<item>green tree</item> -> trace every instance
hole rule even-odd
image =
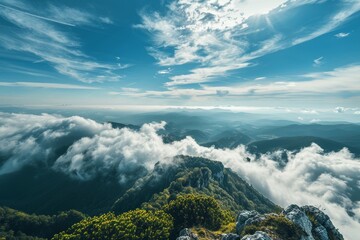
[[[170,201],[170,203],[164,206],[164,211],[171,215],[174,219],[174,225],[177,230],[187,227],[200,226],[205,227],[211,230],[215,230],[219,229],[224,222],[229,218],[226,211],[222,210],[218,202],[212,197],[204,195],[192,194],[178,196],[175,200]]]
[[[85,218],[85,215],[77,211],[73,210],[62,212],[57,215],[50,216],[46,215],[41,215],[29,214],[9,208],[3,207],[5,208],[0,208],[0,238],[6,235],[6,239],[13,239],[9,236],[14,236],[14,239],[28,239],[47,238],[51,238],[55,234],[61,231],[65,230],[71,226],[75,223],[80,221]]]
[[[59,240],[106,239],[148,240],[153,239],[165,240],[169,239],[173,226],[173,221],[172,217],[163,211],[160,210],[156,211],[150,211],[139,209],[130,211],[117,216],[113,213],[109,213],[91,218],[88,218],[74,225],[67,230],[58,234],[53,237],[54,240]]]

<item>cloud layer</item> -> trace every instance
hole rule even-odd
[[[127,129],[113,129],[109,124],[100,124],[88,119],[80,117],[65,117],[53,115],[33,115],[0,113],[0,175],[15,171],[28,164],[47,164],[54,169],[65,173],[72,177],[84,180],[88,180],[100,175],[116,174],[120,182],[126,181],[140,171],[151,171],[157,162],[171,163],[174,156],[179,155],[198,156],[220,161],[227,167],[229,167],[252,184],[255,188],[281,206],[285,206],[291,203],[304,204],[310,204],[321,207],[328,214],[347,239],[355,240],[357,231],[360,227],[360,202],[358,198],[360,190],[360,159],[355,159],[351,153],[346,149],[325,154],[318,145],[313,144],[297,153],[286,152],[289,160],[285,167],[274,160],[279,153],[263,155],[257,158],[246,151],[245,146],[239,146],[234,150],[209,148],[200,146],[190,137],[166,145],[156,131],[165,126],[165,122],[146,124],[138,131]],[[252,158],[251,162],[245,161],[246,157]]]

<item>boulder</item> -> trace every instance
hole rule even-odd
[[[267,233],[261,231],[257,231],[252,235],[246,235],[242,238],[240,239],[243,240],[272,240]]]
[[[302,209],[298,206],[294,204],[293,204],[289,206],[282,212],[287,219],[288,219],[298,226],[305,232],[307,236],[305,236],[301,239],[308,240],[314,240],[313,236],[312,235],[312,224],[308,217]]]
[[[185,228],[180,231],[179,236],[176,240],[198,240],[198,236],[189,229],[187,228]]]
[[[177,238],[175,239],[177,240],[192,240],[190,237],[186,236],[181,236]]]
[[[232,233],[228,233],[230,234],[223,234],[221,238],[221,240],[240,240],[240,236],[236,234]]]
[[[258,212],[253,210],[254,211],[241,211],[238,216],[237,219],[236,227],[236,231],[239,235],[243,229],[247,224],[246,225],[246,221],[256,216],[260,216]]]

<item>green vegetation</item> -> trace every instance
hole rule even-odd
[[[186,227],[201,226],[205,227],[211,230],[216,230],[220,228],[222,224],[227,224],[232,220],[230,215],[220,207],[219,203],[212,197],[201,195],[188,194],[180,196],[175,199],[168,204],[164,206],[164,211],[170,214],[174,219],[174,224],[176,229],[181,229]]]
[[[62,212],[57,215],[50,216],[44,215],[33,215],[27,214],[23,212],[8,208],[0,208],[0,238],[13,239],[32,239],[51,238],[55,234],[68,228],[75,223],[80,221],[86,217],[83,214],[75,210],[71,210],[66,212]]]
[[[232,212],[234,216],[241,210],[255,210],[261,213],[275,212],[279,212],[280,208],[263,196],[237,175],[237,174],[226,168],[219,162],[197,157],[180,156],[174,160],[175,164],[168,166],[157,165],[154,171],[148,175],[140,179],[121,197],[114,203],[113,210],[117,213],[121,213],[136,208],[142,208],[150,210],[159,209],[170,201],[181,195],[188,194],[202,194],[214,197],[220,204],[222,208],[228,209]]]
[[[53,237],[54,240],[82,240],[82,239],[86,240],[91,239],[95,240],[100,239],[116,239],[139,240],[148,240],[155,239],[164,240],[169,239],[173,225],[172,217],[163,211],[149,211],[140,209],[136,209],[122,214],[118,216],[112,213],[108,213],[103,215],[91,218],[88,218],[74,225],[67,230],[58,234]]]
[[[64,212],[54,216],[38,215],[32,215],[6,208],[0,208],[0,238],[32,240],[37,239],[71,240],[94,239],[127,239],[131,240],[170,239],[177,237],[180,230],[186,227],[195,229],[201,239],[206,239],[212,236],[219,236],[225,232],[235,232],[235,216],[241,209],[256,210],[261,213],[279,211],[280,208],[260,194],[236,174],[230,170],[225,168],[221,163],[202,158],[180,156],[174,159],[174,165],[167,165],[157,164],[153,172],[137,180],[116,202],[113,207],[114,213],[109,213],[87,218],[79,212],[75,211]],[[101,204],[96,201],[90,204],[96,206],[98,212]],[[272,231],[281,233],[282,227],[278,229],[273,226]],[[104,195],[104,201],[108,202],[112,197],[107,199]],[[109,212],[105,207],[101,212]],[[101,195],[92,199],[99,199]],[[246,230],[251,231],[250,227]]]
[[[272,215],[267,215],[265,219],[250,225],[245,226],[242,232],[243,235],[249,234],[253,234],[257,231],[263,231],[268,233],[272,237],[275,239],[281,238],[279,239],[296,240],[301,239],[301,236],[303,233],[301,229],[283,215],[270,214]]]
[[[214,198],[204,195],[189,194],[182,195],[171,201],[163,207],[163,210],[150,210],[138,209],[126,212],[117,216],[113,213],[108,213],[103,215],[85,219],[80,222],[75,224],[69,229],[58,234],[53,237],[54,240],[63,240],[100,239],[126,239],[133,240],[168,239],[172,236],[176,236],[180,229],[187,227],[204,227],[211,230],[217,230],[222,226],[234,221],[228,210],[223,210],[218,202]]]

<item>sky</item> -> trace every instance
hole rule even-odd
[[[271,0],[177,0],[173,1],[123,0],[96,1],[92,0],[63,1],[36,0],[30,1],[0,0],[0,105],[19,106],[39,105],[118,106],[157,106],[287,108],[300,108],[310,112],[316,109],[329,109],[335,113],[347,112],[355,117],[360,116],[360,0]]]

